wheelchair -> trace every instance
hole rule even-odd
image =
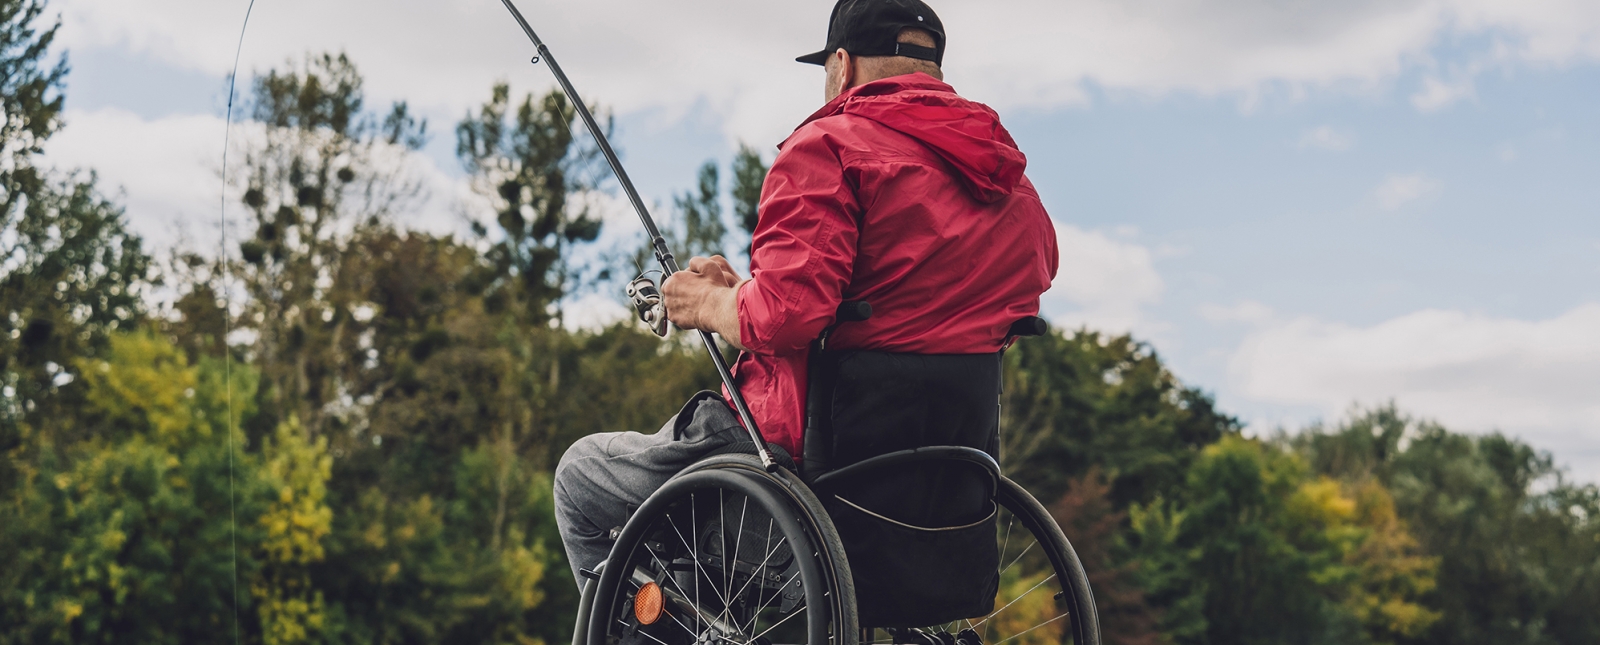
[[[770,445],[782,467],[764,469],[750,440],[725,447],[682,471],[645,500],[617,530],[609,559],[593,571],[585,571],[572,645],[774,645],[780,643],[816,645],[1028,645],[1048,643],[1100,644],[1095,603],[1082,565],[1055,521],[1039,502],[1000,472],[998,426],[1001,356],[1016,338],[1044,334],[1044,319],[1029,316],[1011,326],[999,353],[975,355],[921,355],[829,350],[826,339],[839,324],[869,319],[871,307],[862,301],[841,304],[837,322],[812,343],[802,464]]]

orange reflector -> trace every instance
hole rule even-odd
[[[665,612],[663,593],[660,587],[655,582],[649,582],[640,588],[634,599],[634,613],[639,623],[643,625],[651,625],[657,622]]]

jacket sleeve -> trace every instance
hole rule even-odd
[[[742,285],[737,298],[741,342],[754,354],[782,355],[802,351],[832,320],[851,276],[857,244],[860,209],[840,155],[829,136],[813,126],[791,138],[770,168],[759,206],[760,220],[752,238],[751,279]]]

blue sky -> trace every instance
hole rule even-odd
[[[1396,0],[1321,4],[1199,0],[1176,2],[1090,0],[962,2],[934,2],[951,31],[948,78],[962,94],[995,106],[1020,144],[1061,236],[1064,272],[1044,301],[1056,324],[1129,332],[1151,341],[1183,380],[1214,392],[1223,406],[1261,432],[1340,417],[1350,405],[1388,401],[1463,431],[1504,430],[1550,450],[1582,480],[1600,479],[1600,3],[1590,1]],[[819,45],[831,1],[520,2],[587,97],[614,107],[628,168],[648,198],[667,204],[707,158],[725,162],[741,139],[768,150],[820,102],[820,71],[789,60]],[[49,152],[63,166],[95,167],[107,182],[125,189],[130,219],[159,246],[184,239],[197,246],[215,245],[223,86],[246,2],[59,0],[74,69],[69,81],[69,124]],[[366,73],[373,105],[404,98],[430,117],[434,140],[413,166],[434,197],[401,219],[429,230],[458,230],[472,199],[453,160],[452,125],[501,78],[521,92],[549,87],[547,70],[527,65],[528,46],[497,1],[323,2],[259,0],[244,50],[244,72],[261,71],[308,51],[347,50]],[[631,213],[608,202],[611,241],[633,234]]]

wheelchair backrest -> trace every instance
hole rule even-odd
[[[851,562],[862,626],[903,626],[939,623],[989,613],[998,583],[998,552],[995,541],[996,491],[1000,475],[998,426],[1002,352],[967,355],[936,355],[826,349],[828,329],[811,347],[801,475],[828,508]],[[1001,348],[1017,337],[1043,334],[1047,328],[1042,319],[1030,316],[1013,325]],[[837,320],[844,322],[870,318],[871,306],[846,301],[839,309]]]
[[[954,355],[928,355],[862,351],[817,350],[812,355],[802,466],[803,478],[813,482],[824,475],[872,458],[906,450],[936,446],[954,446],[978,449],[993,457],[998,457],[997,413],[999,401],[1000,363],[998,354]],[[992,510],[993,473],[969,460],[916,460],[883,466],[839,484],[851,489],[850,501],[909,524],[933,527],[971,522]]]

